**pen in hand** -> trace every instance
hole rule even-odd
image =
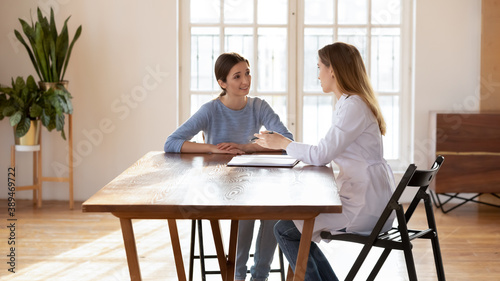
[[[250,142],[254,142],[258,139],[260,138],[257,137],[253,137],[250,141]],[[272,134],[275,132],[271,131],[268,131],[267,134]]]

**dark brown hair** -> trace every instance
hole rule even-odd
[[[361,55],[355,46],[341,42],[337,42],[333,44],[327,45],[318,51],[319,58],[324,65],[328,67],[332,66],[339,90],[346,94],[352,94],[360,96],[365,102],[376,118],[378,123],[381,134],[385,136],[386,130],[386,124],[382,115],[379,104],[364,65]]]
[[[216,80],[220,80],[225,83],[227,82],[227,77],[229,73],[233,66],[241,62],[246,62],[249,67],[249,61],[239,54],[232,52],[230,53],[224,53],[220,55],[217,59],[215,63],[215,69],[214,69]],[[226,90],[221,87],[222,91],[219,96],[223,96],[226,94]]]

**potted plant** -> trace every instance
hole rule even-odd
[[[38,21],[34,23],[32,19],[30,26],[26,21],[19,19],[25,36],[28,38],[29,46],[19,31],[15,30],[15,36],[25,47],[29,55],[33,65],[41,81],[55,83],[64,81],[64,77],[74,44],[80,36],[82,31],[82,25],[79,26],[70,44],[67,26],[67,23],[70,17],[65,20],[64,25],[60,33],[58,33],[55,22],[53,9],[50,10],[50,21],[43,15],[39,7],[37,10]]]
[[[37,8],[37,22],[31,21],[31,25],[19,18],[24,34],[28,40],[26,42],[19,31],[15,30],[16,37],[25,47],[30,57],[32,63],[40,79],[39,84],[40,88],[44,91],[40,99],[44,106],[45,111],[40,116],[42,124],[50,131],[55,128],[57,131],[61,131],[62,138],[66,139],[63,128],[65,121],[65,117],[64,113],[72,114],[71,94],[68,91],[68,81],[64,80],[64,77],[74,44],[80,36],[82,31],[82,25],[79,26],[71,42],[68,33],[67,23],[70,17],[65,20],[60,34],[57,30],[55,22],[53,9],[50,10],[50,20],[43,16],[40,8]],[[71,123],[71,114],[69,120]]]
[[[30,75],[25,82],[22,77],[18,77],[15,81],[12,79],[12,87],[0,87],[0,121],[5,117],[9,117],[10,123],[15,129],[15,137],[20,138],[26,135],[32,126],[38,126],[37,123],[40,123],[50,131],[54,129],[61,132],[61,136],[65,139],[64,126],[65,121],[64,114],[72,114],[73,110],[71,100],[71,95],[63,88],[59,86],[45,90],[41,90],[36,83],[32,75]],[[39,138],[39,132],[34,136]]]

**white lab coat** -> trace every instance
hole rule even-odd
[[[315,220],[313,235],[313,241],[317,242],[321,240],[320,235],[321,231],[329,231],[334,234],[342,230],[353,233],[369,234],[375,225],[395,188],[393,173],[383,157],[383,151],[382,138],[376,118],[361,97],[356,95],[344,95],[337,102],[331,127],[324,138],[320,140],[319,145],[312,145],[293,142],[288,145],[287,150],[288,154],[306,163],[317,165],[324,165],[332,161],[336,163],[340,170],[336,183],[338,188],[343,210],[341,214],[334,214],[326,213],[318,215]],[[388,230],[392,226],[394,216],[384,225],[384,230]],[[302,231],[303,221],[293,221],[298,229]]]

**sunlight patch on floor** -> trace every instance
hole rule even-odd
[[[104,280],[115,281],[130,280],[121,230],[108,235],[74,249],[52,257],[45,255],[44,260],[26,268],[22,268],[22,255],[19,259],[17,266],[21,269],[14,274],[1,277],[0,280],[24,281],[45,280]],[[141,220],[133,222],[142,276],[144,280],[167,280],[171,277],[175,280],[176,274],[167,222],[155,220]],[[189,230],[188,221],[178,221],[180,236],[188,237],[188,233],[181,233]],[[185,248],[182,240],[183,255],[187,261],[189,253],[189,245]]]

